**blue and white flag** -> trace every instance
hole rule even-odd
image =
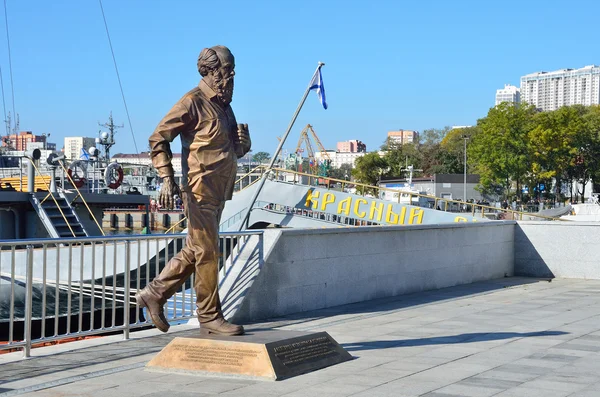
[[[320,101],[324,108],[325,109],[327,109],[327,106],[325,94],[323,82],[321,74],[321,68],[319,68],[317,73],[314,75],[310,85],[310,90],[316,90]]]
[[[88,152],[83,148],[81,148],[80,160],[90,160],[90,157]]]

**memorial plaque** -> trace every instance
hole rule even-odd
[[[211,374],[232,375],[264,378],[274,380],[280,380],[316,370],[352,359],[351,355],[347,352],[332,338],[326,332],[310,333],[287,331],[264,330],[262,331],[249,331],[246,335],[233,337],[206,336],[188,337],[177,337],[172,341],[153,359],[145,366],[149,370],[168,372],[178,372],[202,375]]]

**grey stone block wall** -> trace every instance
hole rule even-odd
[[[515,221],[466,223],[432,225],[359,227],[328,229],[290,229],[266,230],[266,239],[274,242],[272,247],[265,247],[266,253],[264,266],[234,317],[236,321],[251,321],[345,304],[421,291],[442,288],[513,275]],[[278,239],[267,236],[279,233]]]
[[[600,223],[590,222],[518,222],[515,231],[515,275],[532,277],[600,279]]]

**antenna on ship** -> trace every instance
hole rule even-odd
[[[108,132],[100,132],[100,137],[97,142],[104,146],[106,161],[110,163],[110,148],[116,143],[114,137],[117,128],[123,128],[125,125],[115,125],[113,119],[111,111],[108,123],[102,124],[98,122],[99,126],[107,128]]]
[[[10,138],[10,136],[12,132],[12,126],[11,115],[10,110],[7,115],[5,115],[6,135],[3,139],[4,145],[10,149],[14,148],[13,147],[12,142]]]

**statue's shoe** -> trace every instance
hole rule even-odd
[[[215,334],[216,335],[224,335],[229,336],[242,335],[244,334],[244,330],[243,326],[230,323],[222,317],[216,319],[209,322],[201,323],[200,326],[200,334],[203,335]]]
[[[156,299],[152,297],[144,290],[135,295],[137,302],[139,306],[143,308],[145,307],[150,315],[151,319],[154,324],[159,330],[163,332],[167,332],[170,326],[164,314],[163,304],[159,303]]]

